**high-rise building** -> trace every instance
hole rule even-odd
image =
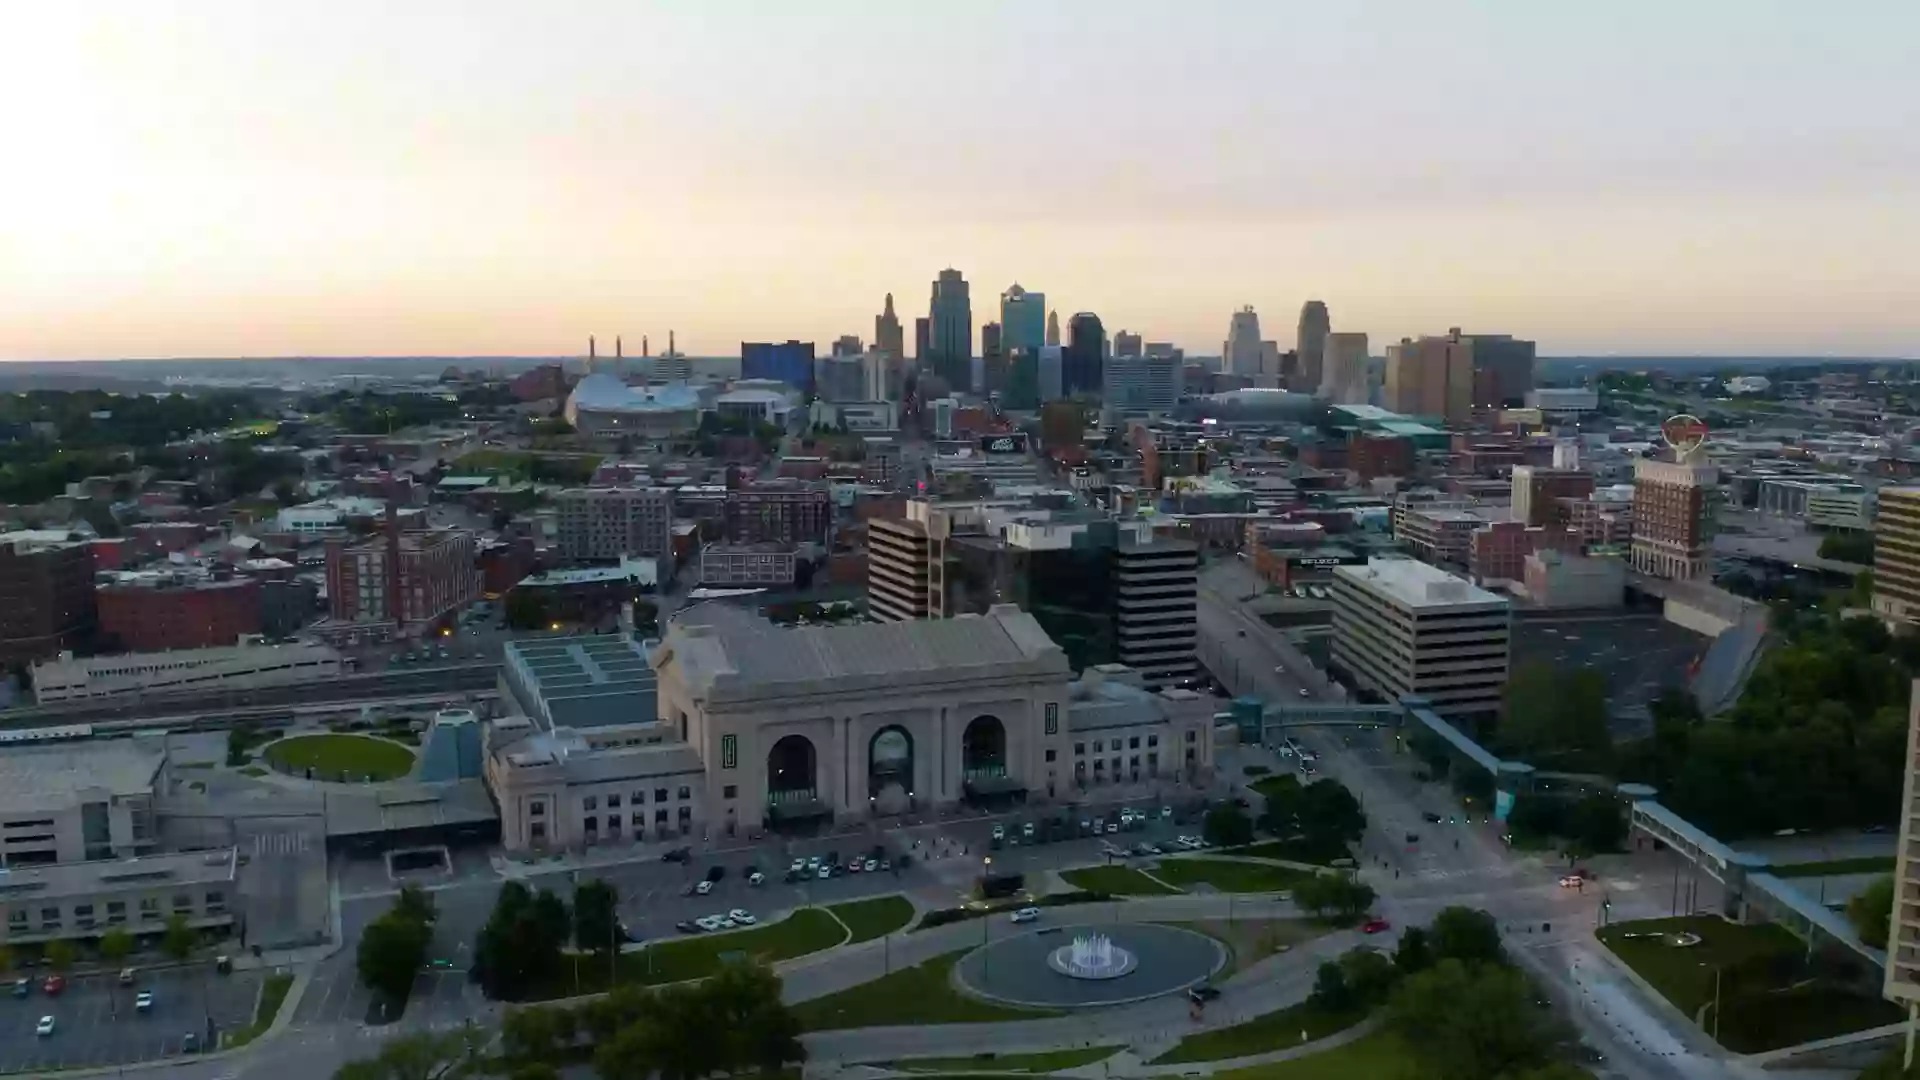
[[[1315,393],[1322,385],[1325,342],[1331,330],[1328,309],[1321,300],[1309,300],[1303,305],[1298,322],[1296,343],[1297,371],[1295,379],[1288,384],[1290,388],[1306,393]]]
[[[1333,572],[1332,602],[1334,619],[1333,665],[1346,673],[1357,686],[1391,702],[1410,695],[1426,699],[1435,712],[1450,719],[1482,719],[1497,715],[1508,673],[1511,644],[1511,613],[1509,601],[1436,567],[1406,558],[1370,558],[1365,565],[1337,566]]]
[[[724,522],[727,542],[733,544],[775,543],[789,545],[825,542],[832,524],[832,501],[826,485],[797,480],[772,480],[728,491],[724,508]]]
[[[1058,344],[1049,344],[1041,347],[1036,363],[1039,398],[1041,402],[1053,401],[1065,396],[1064,383],[1064,349]]]
[[[1142,336],[1123,329],[1116,332],[1113,341],[1113,357],[1118,358],[1138,357],[1142,355]]]
[[[1512,471],[1511,519],[1529,527],[1566,524],[1566,514],[1562,500],[1575,500],[1590,497],[1595,487],[1593,475],[1583,470],[1516,465]]]
[[[388,624],[407,637],[421,634],[465,607],[480,594],[480,576],[475,561],[475,535],[458,529],[403,530],[391,509],[382,533],[354,543],[336,539],[326,544],[326,566],[330,615],[341,622]]]
[[[571,561],[614,561],[627,556],[654,558],[672,562],[673,491],[664,487],[590,487],[565,489],[555,496],[558,547],[562,558]]]
[[[857,335],[842,335],[835,340],[831,347],[830,355],[834,357],[850,357],[860,355],[864,350],[863,343]]]
[[[1464,339],[1471,349],[1473,372],[1473,405],[1482,408],[1504,408],[1521,406],[1534,387],[1536,342],[1505,335],[1467,335]]]
[[[1116,356],[1107,362],[1104,373],[1105,383],[1102,396],[1106,404],[1124,414],[1145,412],[1154,413],[1171,412],[1177,405],[1183,390],[1184,366],[1181,361],[1171,356]]]
[[[970,301],[970,286],[959,271],[949,268],[941,271],[932,286],[929,317],[931,338],[929,344],[933,370],[955,390],[970,389],[973,352],[972,319]]]
[[[1364,332],[1329,332],[1323,345],[1322,376],[1319,393],[1332,404],[1367,404],[1369,396],[1368,361],[1368,338]]]
[[[1384,407],[1391,411],[1461,423],[1470,419],[1473,403],[1473,370],[1472,349],[1455,327],[1445,336],[1424,336],[1418,340],[1406,339],[1388,347],[1383,400]]]
[[[1050,346],[1058,346],[1062,344],[1059,320],[1057,309],[1048,313],[1044,344]]]
[[[979,389],[982,395],[1005,394],[1008,388],[1009,372],[1003,341],[1002,323],[990,322],[981,326],[981,380]]]
[[[931,360],[931,319],[918,317],[915,321],[915,347],[914,358],[919,367],[925,370],[930,370]]]
[[[1914,1024],[1916,1003],[1920,1003],[1920,901],[1920,855],[1915,854],[1914,841],[1920,838],[1920,793],[1920,683],[1912,688],[1907,746],[1902,764],[1904,773],[1896,864],[1893,875],[1894,895],[1885,945],[1886,957],[1882,987],[1884,996],[1908,1008],[1908,1025]],[[1909,611],[1920,605],[1920,599],[1902,600]],[[1875,602],[1877,611],[1879,578],[1877,573]],[[1911,1048],[1913,1035],[1910,1025],[1907,1045]],[[1919,581],[1908,588],[1920,587]],[[1906,1061],[1911,1064],[1911,1050]]]
[[[1103,325],[1096,314],[1083,312],[1073,316],[1069,324],[1069,342],[1063,353],[1062,390],[1067,395],[1100,393],[1102,388],[1107,341]]]
[[[1044,293],[1025,291],[1017,282],[1002,294],[1000,304],[1001,346],[1009,353],[1019,349],[1037,349],[1045,343],[1047,313]]]
[[[1718,481],[1718,468],[1706,458],[1704,442],[1687,449],[1676,448],[1675,460],[1636,458],[1633,503],[1633,529],[1630,553],[1632,570],[1652,577],[1683,581],[1709,579],[1710,573],[1712,490]]]
[[[1253,376],[1261,373],[1261,342],[1258,316],[1250,305],[1231,315],[1228,337],[1223,345],[1223,370],[1231,374]]]
[[[895,312],[892,293],[886,293],[883,312],[875,318],[874,347],[876,351],[890,354],[896,359],[904,359],[902,325]]]
[[[1873,527],[1874,557],[1871,604],[1873,613],[1894,624],[1920,625],[1920,486],[1882,487],[1878,492],[1878,508]]]
[[[95,631],[97,618],[93,576],[93,560],[88,544],[61,530],[28,530],[0,534],[0,662],[19,664],[45,659],[87,643]]]
[[[805,393],[812,393],[814,389],[816,352],[814,343],[789,340],[784,343],[758,343],[742,342],[741,347],[741,376],[745,379],[763,379],[782,382]]]

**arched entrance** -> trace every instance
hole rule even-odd
[[[814,745],[807,737],[795,734],[782,737],[774,743],[768,754],[766,780],[768,821],[770,825],[800,821],[822,816],[826,811],[818,796],[817,757]]]
[[[963,732],[962,747],[963,776],[970,781],[1006,777],[1007,739],[1004,724],[994,715],[982,715],[971,721]]]
[[[868,750],[870,807],[875,814],[899,814],[912,810],[914,793],[914,746],[911,734],[901,726],[891,725],[876,732],[870,741]]]

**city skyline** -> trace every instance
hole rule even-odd
[[[827,342],[872,330],[878,297],[894,294],[903,324],[925,313],[926,284],[950,265],[991,297],[1021,281],[1057,307],[1212,356],[1231,312],[1251,304],[1277,331],[1311,298],[1328,304],[1333,332],[1365,332],[1375,348],[1453,327],[1538,340],[1541,355],[1920,356],[1920,261],[1919,143],[1898,102],[1920,96],[1903,57],[1920,9],[1870,3],[1876,33],[1792,4],[1697,3],[1678,13],[1651,4],[1582,11],[1381,2],[1359,11],[1283,3],[1252,11],[1223,4],[982,5],[941,20],[919,11],[823,1],[799,16],[721,0],[694,8],[583,2],[552,13],[505,1],[392,11],[349,2],[296,12],[210,2],[172,13],[104,0],[84,8],[20,5],[13,22],[34,47],[0,70],[0,99],[16,103],[15,145],[30,148],[0,178],[0,359],[315,355],[575,355],[589,334],[678,338],[689,355],[732,355],[742,340]],[[1002,118],[1039,108],[1049,119],[1021,159],[1008,160]],[[1244,78],[1278,42],[1290,42],[1288,80]],[[1133,73],[1172,65],[1192,73],[1177,89]],[[983,300],[970,330],[994,318]]]

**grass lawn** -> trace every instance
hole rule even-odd
[[[1210,936],[1226,945],[1229,952],[1228,962],[1215,977],[1215,981],[1224,981],[1235,973],[1268,957],[1330,932],[1331,926],[1321,921],[1304,919],[1268,919],[1264,920],[1209,920],[1176,924]]]
[[[1001,1072],[1046,1073],[1074,1068],[1100,1061],[1117,1053],[1121,1046],[1099,1046],[1088,1048],[1075,1048],[1028,1054],[995,1055],[990,1053],[966,1058],[926,1058],[877,1063],[898,1071],[951,1073],[968,1069],[985,1069]]]
[[[874,898],[829,906],[829,910],[845,924],[851,933],[848,944],[870,940],[903,929],[915,917],[912,903],[904,897],[895,895]]]
[[[266,775],[270,771],[263,767],[255,765],[249,765],[236,770],[239,774],[251,777],[257,777]]]
[[[1419,1076],[1418,1059],[1398,1037],[1386,1032],[1378,1032],[1324,1052],[1285,1061],[1214,1074],[1214,1080],[1384,1080],[1415,1080]]]
[[[1805,863],[1777,865],[1769,868],[1769,872],[1781,878],[1814,877],[1869,873],[1891,873],[1895,869],[1896,859],[1892,856],[1880,857],[1866,857]]]
[[[659,941],[637,951],[620,953],[617,964],[619,981],[626,984],[657,985],[703,978],[714,974],[727,959],[741,958],[770,964],[841,945],[848,935],[839,922],[822,908],[800,908],[785,919],[750,929]],[[605,991],[609,970],[604,955],[583,954],[569,957],[553,982],[529,996],[531,1002]]]
[[[1901,1011],[1884,1001],[1825,983],[1804,983],[1795,962],[1805,954],[1804,943],[1783,928],[1769,924],[1737,925],[1709,915],[1619,923],[1599,932],[1600,940],[1690,1018],[1714,1000],[1716,968],[1722,972],[1720,991],[1724,1009],[1718,1038],[1729,1050],[1750,1053],[1895,1022]],[[1684,932],[1699,934],[1701,943],[1684,948],[1667,944],[1665,938],[1632,937],[1628,934]],[[1781,957],[1779,966],[1766,963],[1768,957]],[[1709,1015],[1706,1029],[1714,1029]]]
[[[793,1006],[803,1030],[813,1031],[885,1026],[987,1022],[1032,1019],[1061,1015],[1055,1011],[1017,1009],[970,998],[951,988],[951,967],[969,950],[959,950],[845,990]]]
[[[1291,840],[1269,840],[1243,847],[1230,849],[1222,853],[1249,857],[1274,859],[1318,865],[1329,865],[1334,859],[1351,858],[1351,852],[1343,845],[1336,843],[1319,843],[1303,838]]]
[[[268,761],[285,770],[302,775],[307,768],[315,769],[316,778],[336,779],[344,773],[358,779],[388,780],[404,776],[412,767],[415,755],[405,747],[383,740],[358,735],[316,734],[290,737],[269,744],[262,753]]]
[[[1107,893],[1116,896],[1170,895],[1179,890],[1158,882],[1131,868],[1124,866],[1099,866],[1061,872],[1061,878],[1078,889]]]
[[[1362,1020],[1368,1014],[1365,1009],[1330,1012],[1305,1002],[1233,1026],[1199,1033],[1184,1038],[1169,1051],[1154,1060],[1154,1065],[1231,1059],[1291,1048],[1302,1044],[1301,1033],[1305,1031],[1311,1041],[1345,1029]]]
[[[229,1048],[243,1046],[257,1038],[271,1027],[294,981],[293,974],[276,974],[268,977],[263,986],[258,1002],[254,1022],[249,1026],[230,1033],[225,1044]]]
[[[1313,876],[1310,872],[1263,864],[1204,858],[1164,859],[1153,871],[1154,876],[1172,885],[1187,889],[1196,885],[1208,885],[1219,891],[1239,893],[1274,892],[1291,889],[1301,882]]]

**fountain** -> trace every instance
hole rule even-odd
[[[1134,954],[1114,944],[1108,936],[1099,934],[1076,936],[1071,943],[1054,950],[1048,957],[1047,963],[1055,971],[1074,979],[1103,980],[1117,978],[1132,971],[1138,962]]]

